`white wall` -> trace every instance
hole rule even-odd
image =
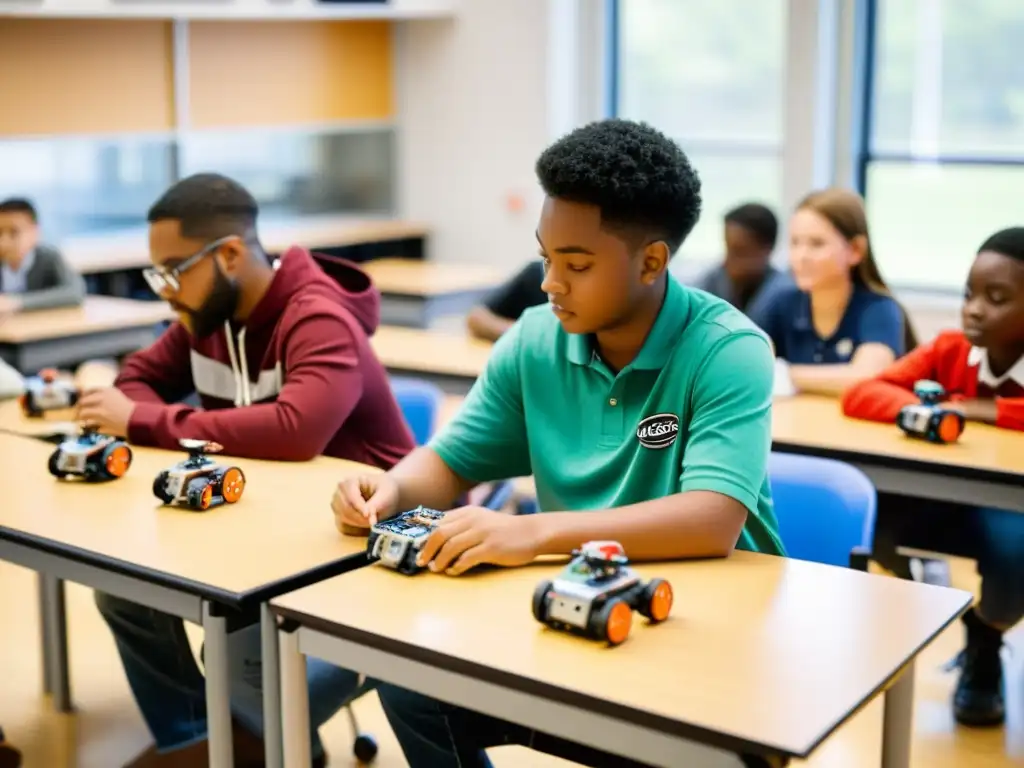
[[[455,19],[395,25],[399,213],[404,217],[431,222],[433,229],[428,256],[439,261],[474,261],[513,269],[536,254],[534,234],[541,196],[533,172],[534,161],[549,141],[549,111],[548,0],[471,0],[461,3]],[[521,196],[521,209],[509,210],[509,196]]]

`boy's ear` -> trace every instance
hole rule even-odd
[[[641,281],[645,284],[650,285],[656,282],[667,268],[670,255],[667,244],[663,241],[655,241],[645,246],[643,253],[643,260],[641,274]]]
[[[242,238],[236,238],[226,242],[220,247],[215,255],[224,274],[228,276],[234,276],[240,269],[244,261],[246,247]]]

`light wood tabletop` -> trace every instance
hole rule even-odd
[[[446,294],[487,291],[501,284],[508,277],[505,273],[491,267],[475,264],[443,263],[412,259],[387,258],[368,261],[362,265],[382,294],[389,294],[430,297]]]
[[[834,452],[839,456],[856,454],[908,461],[927,465],[1024,475],[1024,440],[1020,433],[970,422],[957,443],[945,445],[935,444],[905,436],[897,426],[847,418],[842,413],[837,399],[808,395],[801,395],[789,398],[776,398],[773,403],[772,441],[781,446],[814,448]]]
[[[347,472],[369,470],[361,465],[322,457],[303,464],[220,458],[223,462],[240,467],[247,478],[244,494],[236,504],[216,507],[204,513],[162,506],[153,494],[153,482],[158,473],[185,458],[187,454],[135,447],[132,465],[124,477],[107,483],[89,484],[72,479],[62,481],[50,476],[46,463],[55,446],[32,438],[0,434],[0,484],[4,489],[4,501],[0,508],[0,538],[32,542],[52,551],[77,550],[135,572],[163,574],[170,583],[191,583],[219,596],[244,594],[363,551],[366,541],[337,534],[329,502],[338,480]]]
[[[375,565],[272,599],[273,610],[327,634],[388,650],[433,666],[452,668],[476,678],[531,693],[555,689],[591,699],[606,715],[610,706],[725,735],[784,754],[804,756],[899,673],[907,663],[970,604],[970,593],[784,558],[738,552],[729,559],[638,565],[641,576],[666,578],[672,585],[676,600],[668,622],[651,626],[636,614],[630,639],[614,648],[546,628],[533,619],[530,602],[536,584],[554,576],[559,567],[545,564],[452,577],[424,572],[411,578]],[[380,610],[381,605],[401,605],[403,610]]]
[[[81,306],[19,313],[0,322],[0,343],[20,344],[55,338],[63,338],[148,326],[173,318],[175,314],[164,301],[143,301],[94,295],[88,295]]]
[[[483,372],[493,346],[490,342],[474,338],[466,334],[447,333],[423,329],[388,326],[380,326],[371,338],[371,344],[381,362],[386,368],[469,378],[476,378]]]
[[[258,227],[261,244],[269,253],[278,254],[294,244],[311,249],[346,246],[385,241],[425,238],[430,230],[424,223],[387,218],[381,218],[326,215],[320,216],[299,217],[286,222],[268,222]],[[61,244],[61,249],[69,263],[82,274],[142,268],[149,265],[147,235],[144,229],[118,234],[108,234],[70,239]]]

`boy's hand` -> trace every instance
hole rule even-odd
[[[515,516],[475,506],[467,506],[447,512],[440,523],[426,541],[418,558],[418,563],[436,572],[458,575],[479,564],[490,564],[502,566],[519,566],[532,562],[538,554],[540,545],[535,516]]]
[[[949,409],[959,411],[967,420],[990,424],[994,424],[997,419],[997,406],[994,399],[964,399],[943,404]]]
[[[399,499],[399,488],[397,483],[388,473],[355,475],[340,482],[333,495],[331,503],[337,529],[342,533],[348,535],[366,535],[370,527],[378,521],[393,516],[396,512]]]
[[[130,420],[136,406],[135,402],[118,389],[111,387],[84,391],[78,404],[77,419],[84,424],[94,426],[99,432],[116,437],[126,437]]]

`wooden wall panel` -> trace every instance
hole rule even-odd
[[[390,23],[382,21],[308,22],[196,22],[190,23],[190,121],[193,128],[297,125],[348,119],[391,119],[393,112],[391,36]]]
[[[169,130],[173,124],[173,102],[171,22],[160,20],[79,20],[0,18],[0,136],[127,132]]]

